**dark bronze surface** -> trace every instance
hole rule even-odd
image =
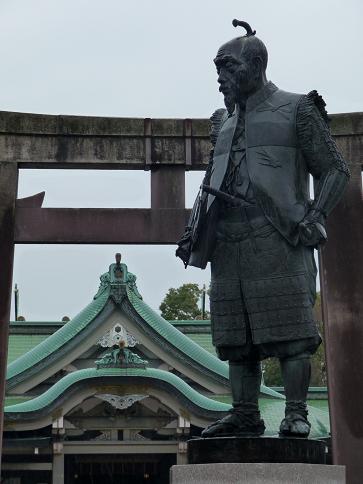
[[[280,424],[279,433],[285,437],[308,437],[310,430],[306,401],[310,378],[310,358],[321,342],[313,312],[316,295],[316,269],[313,251],[328,239],[325,228],[327,217],[341,198],[350,175],[347,165],[332,139],[324,100],[315,90],[305,95],[288,92],[280,89],[266,78],[268,55],[266,48],[247,22],[234,20],[232,25],[245,27],[247,34],[230,40],[220,47],[214,60],[219,90],[223,95],[226,109],[217,109],[212,116],[211,142],[213,146],[207,171],[184,233],[178,243],[176,254],[187,265],[205,268],[207,260],[211,265],[210,307],[213,344],[220,359],[228,361],[233,405],[227,416],[209,425],[202,433],[202,437],[263,435],[264,425],[260,415],[258,395],[261,382],[260,361],[268,357],[277,357],[280,362],[286,398],[285,416]],[[313,200],[308,194],[309,176],[313,177],[315,184]]]
[[[188,441],[188,464],[227,463],[300,463],[321,464],[325,464],[325,454],[326,446],[324,442],[315,440],[287,438],[261,437],[218,437],[220,438],[192,439]]]

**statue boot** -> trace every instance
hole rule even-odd
[[[294,437],[307,438],[310,432],[311,425],[307,418],[308,413],[307,408],[306,401],[310,378],[311,371],[310,356],[301,355],[290,358],[285,358],[280,360],[281,367],[285,390],[286,399],[285,416],[281,423],[279,434],[282,437]]]
[[[259,436],[263,434],[265,430],[265,426],[260,414],[258,406],[258,398],[260,390],[261,378],[261,366],[259,361],[237,362],[229,361],[229,372],[233,403],[233,407],[226,416],[210,425],[201,434],[202,438],[233,436]]]

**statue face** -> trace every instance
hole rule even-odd
[[[239,39],[235,39],[221,46],[214,61],[216,66],[218,75],[219,91],[223,93],[225,105],[229,113],[233,113],[236,103],[245,103],[249,93],[254,90],[256,86],[256,82],[252,66],[242,53],[243,49],[243,42]]]

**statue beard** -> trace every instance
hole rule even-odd
[[[230,93],[232,94],[225,94],[224,97],[224,103],[228,112],[230,115],[234,112],[236,101],[236,97],[234,93]]]
[[[234,111],[236,104],[239,104],[242,109],[245,109],[246,102],[248,97],[250,93],[256,91],[257,82],[254,78],[251,67],[247,65],[244,65],[239,67],[235,74],[235,81],[228,91],[224,96],[224,103],[229,114],[231,115]]]

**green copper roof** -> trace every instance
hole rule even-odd
[[[63,346],[77,334],[85,328],[89,322],[93,320],[96,316],[104,307],[108,299],[108,293],[104,293],[94,300],[76,316],[57,331],[42,341],[25,354],[21,356],[7,366],[7,379],[10,379],[32,367]]]
[[[216,401],[206,397],[199,393],[191,387],[180,378],[172,373],[161,370],[150,368],[106,368],[98,369],[93,368],[76,371],[69,374],[64,377],[43,394],[31,400],[21,403],[5,407],[4,413],[21,413],[34,412],[46,407],[53,402],[69,388],[73,385],[81,381],[91,378],[119,377],[128,378],[135,383],[135,378],[140,377],[157,379],[168,383],[183,394],[185,397],[196,405],[208,411],[226,412],[231,406]]]
[[[15,360],[28,352],[40,343],[44,341],[49,335],[40,335],[26,334],[28,335],[20,334],[9,334],[8,351],[8,365]]]
[[[93,301],[74,318],[50,336],[17,334],[11,335],[9,358],[13,360],[8,366],[8,380],[20,374],[25,379],[27,375],[26,371],[40,364],[50,356],[61,350],[67,351],[66,346],[75,337],[82,337],[81,331],[85,330],[104,309],[110,298],[128,312],[131,311],[142,323],[144,330],[154,332],[172,348],[186,356],[194,362],[228,381],[228,365],[215,356],[210,334],[196,333],[184,334],[154,311],[143,301],[136,287],[136,276],[127,272],[127,268],[123,263],[121,270],[119,265],[111,264],[109,272],[101,276],[101,285]],[[102,379],[115,377],[135,383],[138,378],[153,380],[154,384],[162,382],[171,387],[171,393],[176,392],[193,405],[205,412],[225,412],[229,407],[227,396],[218,396],[209,399],[195,390],[180,378],[171,373],[151,368],[127,368],[123,369],[107,368],[98,369],[90,368],[70,373],[53,385],[48,391],[37,397],[29,400],[25,397],[7,397],[6,415],[11,419],[17,414],[21,414],[26,418],[26,414],[39,411],[57,403],[68,389],[81,381],[88,385],[87,379]],[[284,413],[284,396],[262,385],[261,390],[264,394],[274,398],[260,398],[260,404],[267,428],[267,435],[275,434]],[[312,437],[328,435],[329,423],[328,413],[317,404],[310,407],[310,420],[312,424]],[[210,321],[178,321],[174,326],[208,326]]]
[[[317,408],[324,411],[329,412],[329,407],[328,400],[326,399],[310,399],[307,401],[310,406]]]
[[[118,377],[120,383],[129,378],[131,383],[136,384],[139,377],[160,381],[170,385],[176,391],[180,393],[193,405],[207,412],[221,412],[221,415],[229,409],[230,405],[205,396],[196,391],[180,378],[172,373],[161,370],[150,368],[104,368],[102,369],[84,369],[68,374],[43,394],[31,400],[5,407],[5,420],[11,419],[11,415],[22,414],[25,418],[27,413],[37,412],[53,404],[72,386],[90,379],[101,379],[99,386],[104,378],[111,377]],[[284,415],[284,402],[280,400],[267,398],[261,398],[259,402],[262,416],[265,420],[266,430],[266,435],[275,435]],[[312,424],[310,438],[317,438],[329,435],[329,413],[313,407],[309,407],[309,419]]]
[[[175,328],[147,305],[144,301],[137,297],[133,291],[129,289],[127,291],[128,298],[130,302],[139,315],[159,334],[170,343],[194,360],[211,369],[218,374],[224,377],[228,378],[228,368],[226,364],[214,357],[208,352],[192,341],[185,335]]]
[[[195,340],[185,335],[149,307],[142,299],[136,287],[136,276],[128,272],[125,264],[111,264],[108,272],[100,276],[101,285],[93,301],[73,319],[65,324],[57,331],[40,342],[26,353],[19,357],[9,364],[7,372],[7,379],[11,386],[10,380],[18,375],[22,375],[23,380],[25,376],[25,372],[45,360],[51,355],[58,351],[68,343],[92,322],[105,306],[110,297],[118,304],[123,301],[123,295],[127,296],[127,301],[146,324],[170,345],[188,357],[202,367],[228,381],[228,365],[216,358],[209,335],[205,335],[204,339],[195,335]],[[284,399],[281,395],[265,386],[261,386],[261,391],[265,394],[275,398]]]
[[[32,397],[28,396],[6,396],[5,399],[4,404],[5,408],[6,406],[10,406],[24,402],[32,399]]]
[[[66,323],[63,321],[10,321],[10,328],[15,327],[28,328],[26,327],[33,326],[42,326],[40,327],[49,326],[62,326]]]
[[[192,341],[200,346],[205,350],[217,357],[215,350],[215,348],[212,342],[212,339],[211,334],[195,333],[197,334],[188,334],[187,332],[186,336],[192,340]]]

